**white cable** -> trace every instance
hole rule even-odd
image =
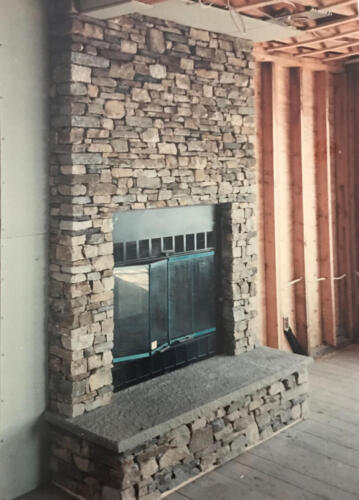
[[[230,2],[230,0],[227,0],[227,7],[229,11],[231,17],[240,34],[246,32],[246,28],[242,17],[239,13],[234,10]],[[239,25],[238,20],[239,19],[241,26]],[[235,17],[238,16],[238,19]]]
[[[303,280],[305,278],[301,277],[300,278],[292,280],[293,281],[288,282],[288,284],[286,285],[291,286]]]
[[[324,281],[328,278],[324,277],[320,277],[322,278],[318,278],[317,281]]]
[[[346,273],[342,274],[341,276],[333,277],[333,280],[340,280],[346,277]]]

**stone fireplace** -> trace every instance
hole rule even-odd
[[[304,415],[305,369],[297,356],[282,361],[282,353],[256,349],[256,273],[257,261],[255,216],[256,198],[254,146],[254,66],[251,43],[232,37],[197,30],[147,17],[131,16],[105,22],[73,14],[54,26],[51,44],[52,61],[51,114],[52,147],[50,180],[51,202],[50,305],[49,359],[50,363],[49,420],[52,424],[52,467],[56,483],[82,498],[153,499],[185,480],[220,463]],[[121,214],[158,212],[211,206],[217,213],[216,339],[216,357],[163,376],[157,388],[155,379],[119,392],[114,396],[113,374],[119,357],[114,346],[114,293],[120,244],[129,241],[113,228]],[[171,398],[184,382],[197,393],[187,394],[186,405],[177,407]],[[150,340],[150,350],[157,350],[159,339]],[[154,238],[171,235],[152,234],[153,224],[146,225]],[[129,425],[133,413],[144,417]],[[161,260],[171,259],[161,246]],[[116,386],[127,385],[118,375]],[[190,335],[206,330],[191,328]],[[151,414],[151,406],[162,409]],[[205,380],[212,380],[211,390]],[[225,365],[230,373],[222,373]]]

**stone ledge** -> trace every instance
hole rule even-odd
[[[295,372],[305,372],[311,358],[280,351],[266,347],[259,347],[252,351],[236,356],[217,356],[156,378],[120,392],[115,395],[111,404],[75,418],[67,419],[52,413],[46,413],[47,420],[52,424],[96,444],[115,452],[122,453],[132,450],[155,438],[193,421],[231,403],[265,388]]]

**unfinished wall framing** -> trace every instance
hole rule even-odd
[[[260,272],[260,319],[263,344],[282,349],[290,349],[282,329],[286,319],[303,347],[312,354],[323,345],[336,345],[352,340],[356,335],[358,324],[357,296],[358,280],[358,259],[356,247],[358,201],[354,198],[357,185],[356,167],[357,147],[353,139],[356,125],[355,92],[358,85],[355,68],[351,72],[333,73],[325,71],[314,71],[305,67],[288,67],[276,62],[257,62],[257,127],[259,206]]]

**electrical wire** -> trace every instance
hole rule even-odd
[[[227,0],[227,7],[229,11],[231,17],[239,33],[241,34],[246,32],[246,27],[244,21],[242,17],[233,7],[230,2],[230,0]]]

